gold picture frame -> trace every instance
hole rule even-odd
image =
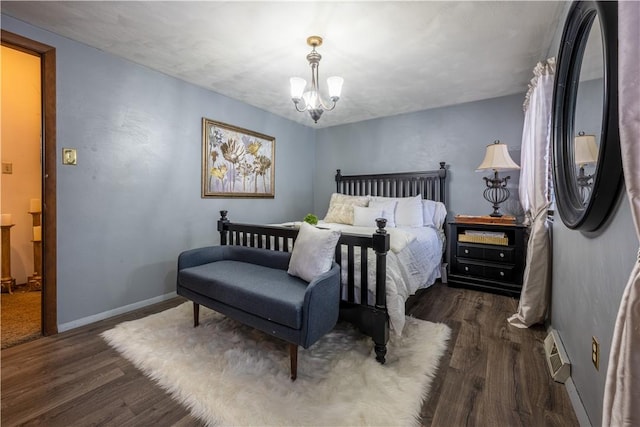
[[[202,197],[228,197],[275,198],[275,138],[270,136],[209,119],[202,118]]]

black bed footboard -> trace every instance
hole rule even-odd
[[[374,339],[376,358],[380,363],[385,363],[386,347],[389,337],[389,318],[386,305],[386,259],[390,246],[390,239],[385,229],[386,220],[382,219],[377,222],[378,229],[370,236],[365,236],[343,233],[336,248],[335,260],[346,273],[346,280],[342,280],[343,298],[341,302],[340,318],[357,326],[360,331]],[[218,226],[221,245],[240,245],[288,252],[292,249],[299,230],[292,227],[234,223],[227,218],[227,211],[222,210]],[[368,278],[368,258],[370,250],[375,254],[376,276],[374,284],[370,284]],[[375,287],[375,301],[369,301],[370,285]],[[360,268],[360,277],[356,278],[356,265]],[[355,297],[359,284],[359,296]]]

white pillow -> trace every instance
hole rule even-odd
[[[422,200],[423,212],[423,216],[424,226],[430,226],[439,229],[443,228],[446,219],[447,213],[445,205],[441,202],[437,202],[432,200]]]
[[[434,219],[436,207],[436,202],[432,200],[428,200],[422,200],[423,220],[423,225],[426,226],[435,227]]]
[[[423,225],[423,219],[422,196],[419,194],[412,197],[404,197],[396,198],[392,197],[372,196],[369,206],[378,206],[377,202],[384,202],[395,201],[397,204],[395,208],[394,219],[395,224],[390,226],[419,227]]]
[[[377,227],[375,219],[379,218],[384,218],[384,212],[382,209],[374,207],[365,207],[353,206],[353,214],[354,218],[353,223],[354,226]]]
[[[369,203],[369,207],[383,210],[383,218],[387,219],[386,227],[396,227],[395,214],[396,207],[398,202],[394,199],[380,198],[373,198]]]
[[[288,273],[304,280],[310,282],[316,277],[330,270],[334,256],[337,243],[340,237],[340,231],[319,229],[305,222],[302,222],[292,252],[289,264]]]
[[[436,202],[435,211],[433,219],[434,225],[439,229],[443,228],[447,216],[447,212],[446,207],[443,202]]]
[[[423,210],[421,200],[422,200],[421,195],[418,195],[414,197],[399,198],[395,214],[395,222],[398,227],[404,226],[407,227],[419,227],[423,225]]]

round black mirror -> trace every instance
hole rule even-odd
[[[552,130],[554,186],[558,211],[563,222],[569,228],[584,231],[595,231],[603,224],[615,205],[623,180],[618,124],[617,77],[617,2],[576,1],[571,5],[563,33],[558,57],[553,99]]]

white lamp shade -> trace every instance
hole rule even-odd
[[[596,139],[594,135],[579,135],[575,137],[575,143],[574,158],[575,164],[580,165],[591,164],[597,162],[598,156],[598,147],[596,144]]]
[[[520,169],[520,167],[513,161],[508,152],[507,145],[497,141],[487,146],[484,160],[478,167],[476,171],[494,170],[497,171]]]
[[[304,90],[306,86],[306,82],[304,79],[297,77],[290,77],[291,97],[293,99],[301,99],[303,95]]]
[[[342,86],[344,82],[343,78],[336,76],[332,76],[327,79],[329,94],[330,98],[339,98],[341,94]]]

